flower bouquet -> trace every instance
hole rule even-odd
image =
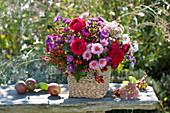
[[[91,15],[87,12],[78,17],[73,19],[74,20],[64,18],[59,16],[55,16],[54,23],[56,23],[56,27],[54,33],[51,35],[46,36],[45,43],[46,41],[46,46],[47,58],[44,59],[41,57],[47,65],[50,64],[56,65],[59,70],[64,71],[66,76],[68,76],[69,93],[71,97],[77,97],[98,98],[102,98],[106,93],[109,87],[111,69],[116,69],[121,62],[127,63],[126,62],[130,63],[133,67],[136,61],[133,55],[134,52],[137,51],[138,47],[137,45],[132,45],[130,41],[130,36],[127,34],[122,34],[124,30],[123,26],[115,21],[109,22],[101,18],[100,16],[87,19],[86,18]],[[49,59],[46,62],[45,59]],[[100,92],[98,95],[98,90]]]

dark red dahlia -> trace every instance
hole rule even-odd
[[[123,50],[118,48],[119,49],[113,49],[108,52],[109,55],[112,59],[112,63],[114,64],[118,64],[122,62],[124,58],[124,54]]]
[[[125,53],[127,53],[129,51],[130,45],[128,42],[127,44],[123,45],[122,48]]]

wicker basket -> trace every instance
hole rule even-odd
[[[69,95],[69,97],[76,97],[93,98],[103,98],[106,94],[109,88],[110,77],[111,71],[111,67],[109,66],[107,71],[106,71],[102,73],[100,69],[97,69],[97,72],[99,76],[103,76],[104,83],[98,83],[95,79],[94,75],[94,71],[93,70],[89,70],[87,74],[87,77],[84,77],[80,78],[79,82],[77,84],[76,78],[75,80],[74,76],[69,75],[68,78]]]

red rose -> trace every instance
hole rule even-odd
[[[112,63],[114,64],[118,64],[122,62],[124,58],[124,54],[123,50],[122,50],[118,48],[119,49],[113,49],[108,52],[108,54],[112,59]]]
[[[111,49],[118,49],[120,46],[121,45],[117,42],[113,42],[111,45]]]
[[[86,49],[86,46],[87,44],[84,39],[75,38],[71,43],[70,48],[71,51],[76,55],[82,55]]]
[[[83,27],[87,26],[86,25],[85,20],[80,19],[82,18],[76,17],[78,18],[73,19],[69,25],[69,26],[72,31],[73,29],[75,34],[79,32],[79,31],[83,29]]]
[[[123,44],[122,48],[125,53],[127,53],[129,51],[130,45],[129,43],[124,45]]]

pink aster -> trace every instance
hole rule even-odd
[[[91,50],[92,44],[93,43],[89,43],[87,46],[87,49]]]
[[[83,59],[86,59],[87,61],[91,59],[92,55],[90,50],[88,49],[83,53],[82,57],[83,55]]]
[[[99,64],[98,63],[97,61],[93,60],[89,63],[89,67],[92,69],[97,69]]]
[[[100,39],[100,43],[104,46],[107,46],[108,45],[108,41],[105,39],[101,40]]]
[[[107,62],[105,58],[100,58],[99,61],[99,66],[102,67],[106,66]]]
[[[99,43],[95,43],[93,44],[92,45],[92,50],[91,50],[93,54],[98,54],[98,55],[102,53],[103,51],[103,46]]]

